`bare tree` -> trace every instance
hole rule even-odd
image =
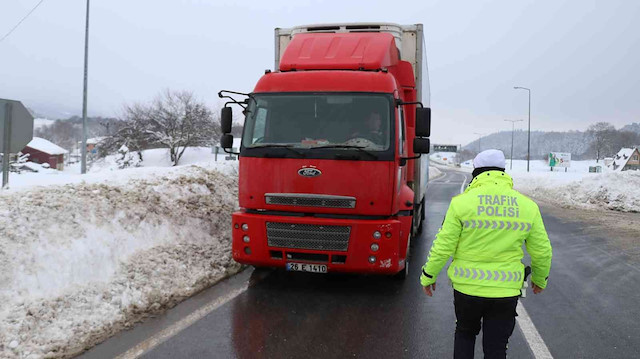
[[[124,144],[131,150],[139,152],[143,149],[151,147],[163,147],[169,150],[170,158],[174,166],[178,164],[187,147],[212,145],[220,134],[219,126],[214,119],[214,115],[204,103],[197,100],[192,92],[167,90],[158,95],[150,104],[136,104],[124,107],[124,124],[108,142],[104,147],[110,152]]]
[[[49,125],[38,128],[35,129],[34,134],[37,137],[42,137],[66,149],[73,149],[75,146],[75,140],[79,129],[77,125],[69,121],[58,120]]]
[[[595,151],[596,155],[596,162],[598,162],[601,157],[604,157],[603,154],[611,154],[613,145],[613,142],[616,131],[614,126],[607,122],[599,122],[589,126],[587,133],[591,140],[591,148]]]
[[[232,131],[231,134],[235,137],[237,138],[242,137],[243,131],[243,125],[234,124],[232,127]],[[216,111],[216,113],[220,112],[221,111]]]
[[[122,120],[115,124],[115,133],[111,136],[106,137],[100,144],[98,148],[99,156],[102,157],[116,152],[121,146],[125,146],[131,151],[137,151],[140,160],[142,160],[142,151],[150,147],[151,145],[148,140],[146,133],[148,126],[149,107],[139,104],[125,105]]]
[[[174,92],[167,90],[157,97],[153,102],[148,120],[150,126],[146,129],[150,142],[159,144],[169,149],[170,156],[172,163],[176,166],[188,146],[211,145],[216,134],[212,113],[204,104],[196,100],[191,92],[184,91]]]
[[[637,146],[640,142],[640,134],[630,131],[623,131],[621,130],[616,132],[613,143],[614,149],[616,151],[624,147],[632,147]]]
[[[473,159],[477,154],[476,152],[471,150],[465,149],[461,149],[458,154],[460,162],[464,162],[468,160]]]

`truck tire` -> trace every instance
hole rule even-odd
[[[253,270],[251,274],[249,279],[250,283],[254,283],[258,282],[262,280],[274,271],[274,269],[272,268],[254,266],[250,266],[248,267],[253,267]]]
[[[422,233],[424,223],[426,216],[425,204],[425,200],[423,199],[422,203],[421,201],[420,212],[420,220],[417,232],[418,234]]]

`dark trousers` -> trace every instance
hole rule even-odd
[[[476,338],[482,326],[483,332],[483,351],[486,358],[506,358],[506,352],[509,338],[515,327],[516,308],[518,301],[518,297],[500,298],[486,298],[467,295],[454,290],[454,299],[455,313],[457,318],[455,336],[454,359],[473,358]]]

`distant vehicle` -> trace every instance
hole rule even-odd
[[[219,95],[243,107],[246,117],[239,155],[239,211],[232,215],[233,258],[241,263],[267,267],[282,267],[292,271],[321,272],[351,272],[407,275],[411,239],[419,232],[425,216],[425,195],[428,178],[428,156],[419,156],[429,152],[430,118],[429,87],[422,24],[404,26],[386,23],[314,25],[275,30],[275,73],[267,70],[249,95],[223,90]],[[222,111],[222,148],[232,148],[231,108],[226,106]],[[248,96],[240,102],[239,95]]]

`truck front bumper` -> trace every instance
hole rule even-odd
[[[240,263],[266,267],[286,267],[286,263],[306,263],[326,265],[329,272],[344,272],[394,274],[404,269],[411,217],[403,217],[380,220],[321,218],[313,217],[300,217],[246,213],[241,211],[232,214],[232,248],[234,260]]]

